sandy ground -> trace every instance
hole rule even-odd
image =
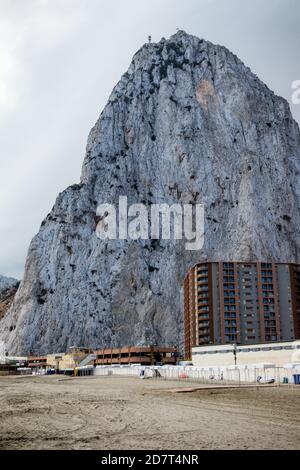
[[[171,393],[168,389],[191,386],[188,384],[151,379],[143,380],[136,378],[110,377],[94,377],[67,379],[53,377],[0,377],[0,449],[170,449],[174,450],[203,449],[300,449],[300,387],[260,388],[225,390],[200,390],[190,393]]]

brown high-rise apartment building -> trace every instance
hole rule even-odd
[[[294,340],[300,338],[300,265],[293,264],[253,262],[209,262],[198,264],[191,269],[184,280],[184,311],[185,359],[191,359],[191,347],[212,344],[226,344],[230,343],[245,344]]]

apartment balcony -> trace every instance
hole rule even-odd
[[[206,337],[199,338],[199,345],[204,344],[210,343],[211,339],[210,336],[206,336]]]
[[[210,329],[208,328],[206,329],[199,329],[199,335],[198,333],[199,338],[200,338],[209,334],[210,334]]]
[[[198,314],[198,321],[199,323],[205,321],[209,320],[209,314],[200,314],[202,313]]]
[[[203,294],[201,294],[201,298],[199,295],[197,299],[198,303],[208,303],[208,299],[209,300],[207,295],[203,296]]]
[[[197,282],[201,281],[202,280],[208,280],[208,273],[204,273],[202,274],[198,274],[197,277]]]
[[[198,326],[199,330],[202,329],[209,328],[210,324],[210,322],[208,321],[203,321],[200,323],[199,321]]]

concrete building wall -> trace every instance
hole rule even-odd
[[[290,271],[288,265],[278,265],[277,269],[278,273],[279,302],[280,306],[281,330],[282,337],[288,340],[292,340],[295,336],[293,321],[292,302],[291,292]]]
[[[91,350],[83,348],[70,348],[70,351],[67,353],[53,354],[47,355],[47,367],[61,370],[68,369],[72,369],[78,366],[80,362],[84,360],[89,354]]]
[[[285,342],[258,344],[239,346],[237,346],[237,365],[273,364],[277,367],[282,367],[287,364],[295,363],[300,363],[300,341],[296,341],[294,342]],[[234,345],[223,345],[215,346],[210,346],[196,347],[192,349],[192,362],[195,367],[226,367],[235,365],[234,358]]]
[[[75,362],[74,355],[72,354],[65,354],[59,361],[59,368],[60,370],[67,369],[71,369],[76,367],[80,361],[76,360]],[[83,360],[85,356],[83,354],[82,358]]]
[[[57,370],[59,369],[59,365],[63,358],[64,354],[50,354],[48,355],[47,356],[47,366],[50,368]]]

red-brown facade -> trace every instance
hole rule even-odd
[[[184,322],[185,344],[185,358],[190,360],[192,347],[211,344],[246,344],[287,340],[300,339],[300,266],[295,264],[274,263],[266,262],[209,262],[198,264],[191,269],[184,280]]]

